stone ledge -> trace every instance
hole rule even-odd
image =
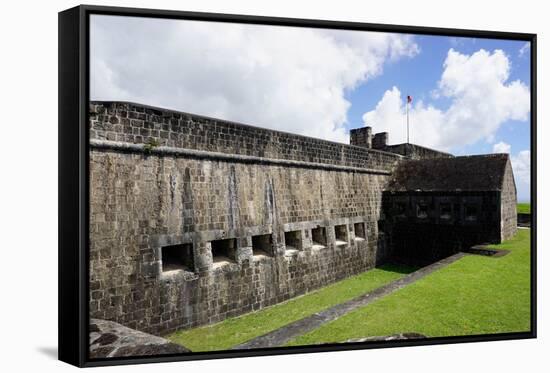
[[[153,356],[157,355],[187,353],[191,351],[183,346],[173,343],[163,338],[144,333],[124,326],[115,322],[97,319],[91,319],[90,322],[89,348],[90,358],[107,358],[118,357],[141,356]]]
[[[419,339],[428,338],[424,335],[419,333],[401,333],[385,336],[377,336],[360,338],[356,338],[350,339],[345,341],[345,343],[372,342],[377,341],[385,341],[404,340]]]
[[[510,253],[510,250],[500,249],[494,249],[490,248],[486,245],[476,245],[464,250],[462,250],[466,253],[474,255],[477,255],[493,257],[501,257],[506,255]]]
[[[390,171],[349,166],[345,166],[284,159],[265,158],[256,156],[242,155],[205,151],[163,146],[148,148],[146,144],[134,144],[115,141],[91,139],[90,144],[91,148],[104,149],[126,152],[140,153],[148,155],[181,156],[200,159],[210,159],[220,161],[226,161],[242,163],[268,164],[281,166],[320,169],[339,171],[386,175],[391,175]]]
[[[92,101],[89,106],[91,138],[134,143],[146,143],[152,140],[158,141],[162,145],[191,149],[212,150],[218,148],[227,153],[241,153],[247,149],[260,156],[265,154],[279,155],[283,158],[307,161],[310,156],[326,160],[330,163],[336,159],[344,162],[359,163],[353,165],[361,167],[361,162],[368,161],[371,156],[384,163],[392,162],[403,157],[399,154],[326,140],[232,121],[125,101]]]

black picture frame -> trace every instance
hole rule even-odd
[[[59,108],[59,274],[59,360],[82,367],[177,361],[302,353],[456,343],[536,338],[537,321],[536,272],[537,251],[536,246],[537,219],[536,188],[537,178],[536,171],[537,77],[536,73],[537,39],[536,34],[377,24],[351,22],[224,14],[81,5],[59,13]],[[103,359],[89,359],[88,354],[88,278],[89,204],[88,167],[89,153],[88,136],[89,74],[89,17],[94,14],[224,22],[302,27],[373,31],[516,40],[531,42],[531,113],[531,233],[531,328],[529,332],[463,336],[379,342],[341,344],[211,352],[199,352],[187,354]]]

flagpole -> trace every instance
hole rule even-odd
[[[407,120],[407,144],[409,144],[409,96],[407,96],[407,104],[406,108]]]

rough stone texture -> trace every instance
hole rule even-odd
[[[389,137],[389,136],[388,132],[382,132],[380,133],[376,133],[373,137],[372,142],[372,146],[374,149],[378,149],[380,150],[384,149],[387,145]]]
[[[490,154],[486,155],[463,156],[447,158],[437,158],[417,160],[408,160],[401,162],[393,176],[388,189],[394,191],[409,191],[413,190],[432,191],[502,191],[506,182],[513,184],[513,177],[508,154]],[[511,197],[515,197],[515,186],[510,186]]]
[[[508,154],[494,154],[490,155],[470,156],[403,161],[395,171],[384,195],[383,211],[386,218],[382,224],[386,239],[394,258],[420,264],[431,262],[478,244],[487,242],[498,243],[510,238],[516,233],[517,225],[516,202],[516,190],[510,161]]]
[[[273,304],[373,267],[383,254],[377,247],[377,222],[379,217],[382,191],[387,176],[228,163],[117,153],[93,149],[91,153],[91,195],[90,306],[94,317],[111,319],[141,330],[157,333],[214,322]],[[193,243],[195,267],[193,271],[161,271],[161,247],[182,243]],[[214,266],[211,250],[211,240],[236,237],[238,257],[222,266]],[[272,234],[274,257],[253,258],[250,254],[252,235]],[[302,251],[285,251],[284,231],[301,231]],[[311,229],[317,226],[325,226],[329,244],[323,248],[312,248]],[[337,224],[347,224],[350,238],[348,245],[335,247],[334,228]],[[357,222],[366,224],[367,240],[355,240],[353,228]]]
[[[414,160],[425,159],[444,158],[448,158],[455,157],[451,154],[447,153],[417,145],[404,143],[405,144],[388,145],[380,149],[389,152],[402,155]]]
[[[430,197],[412,193],[405,174],[419,181],[417,174],[434,179],[433,165],[447,159],[425,159],[421,161],[408,161],[400,154],[337,143],[200,116],[129,103],[113,102],[93,102],[90,107],[90,311],[92,317],[119,322],[129,327],[157,335],[216,322],[280,302],[371,268],[387,258],[401,236],[423,243],[443,239],[441,232],[459,227],[477,240],[501,239],[512,232],[511,202],[516,199],[512,173],[501,175],[509,166],[509,159],[496,156],[485,162],[473,157],[458,157],[454,167],[441,166],[445,194],[431,198],[431,209],[451,190],[456,193],[457,178],[466,172],[486,189],[455,197],[488,205],[487,220],[493,222],[498,214],[506,217],[502,226],[462,224],[458,214],[451,224],[444,224],[435,217],[419,224],[413,219],[402,231],[413,232],[413,236],[400,233],[385,192],[404,192],[410,199]],[[387,133],[372,138],[372,145],[387,149]],[[417,151],[418,157],[433,158],[435,153]],[[506,187],[491,189],[497,179]],[[356,237],[355,230],[358,223],[361,234],[366,237]],[[502,191],[505,206],[498,203]]]
[[[503,241],[511,238],[517,233],[517,201],[516,188],[510,159],[506,153],[506,158],[507,158],[501,190],[501,240]]]
[[[395,334],[387,336],[378,336],[359,338],[355,338],[344,341],[348,343],[369,342],[382,341],[407,340],[414,339],[422,339],[428,337],[424,335],[419,333],[398,333],[400,334]]]
[[[359,146],[367,148],[372,148],[372,127],[366,126],[367,127],[362,127],[355,129],[350,129],[350,144],[352,145]]]
[[[192,155],[157,153],[155,147],[148,152],[93,145],[90,154],[90,308],[92,317],[117,321],[127,326],[155,334],[164,334],[177,330],[211,323],[277,303],[371,268],[388,256],[378,237],[378,227],[383,189],[400,156],[361,148],[167,111],[161,111],[131,104],[94,103],[91,136],[97,139],[109,133],[124,134],[131,130],[134,119],[144,126],[165,128],[169,135],[165,145],[203,151],[263,157],[265,161],[244,161],[239,158]],[[191,243],[193,267],[163,271],[162,247]],[[312,165],[278,165],[269,159],[282,159],[362,168],[364,172],[325,169]],[[212,240],[235,239],[235,250],[226,258],[212,256]],[[266,235],[271,236],[271,255],[253,255],[253,236]],[[323,246],[313,245],[311,230],[319,226],[325,227],[327,243]],[[335,225],[345,225],[348,241],[343,245],[335,245]],[[285,246],[285,232],[296,231],[301,244],[298,249]],[[367,239],[355,238],[354,229],[356,223],[364,224]],[[133,135],[115,140],[147,143],[146,138]],[[387,173],[369,172],[369,168],[382,170]]]
[[[294,160],[368,168],[390,169],[401,157],[395,154],[278,131],[212,118],[137,104],[120,102],[92,102],[90,106],[90,139],[106,140],[137,144],[156,144],[163,146],[269,158]]]
[[[435,260],[473,245],[486,242],[499,243],[515,235],[517,228],[516,191],[511,164],[508,154],[485,155],[403,161],[393,174],[385,195],[384,213],[390,218],[384,223],[384,231],[391,242],[389,246],[396,255],[411,259],[415,256],[421,260]],[[425,205],[426,216],[420,217],[419,205]],[[415,242],[422,242],[422,247],[415,247]]]
[[[387,152],[401,155],[409,159],[417,159],[450,158],[455,157],[451,154],[447,153],[438,150],[427,148],[423,146],[412,144],[404,144],[388,145],[388,133],[384,132],[375,134],[373,139],[372,132],[372,127],[367,126],[350,130],[350,145],[360,146],[364,148],[381,150]]]
[[[90,358],[106,358],[136,356],[153,356],[157,355],[185,353],[191,351],[180,345],[171,342],[165,339],[128,328],[115,322],[96,319],[90,319],[90,334],[89,338],[90,344],[89,350]]]
[[[372,148],[404,156],[410,159],[416,159],[450,158],[454,155],[418,145],[407,143],[392,145],[387,145],[388,137],[388,133],[384,132],[375,135],[373,141],[372,128],[368,126],[350,130],[350,144],[370,149]]]

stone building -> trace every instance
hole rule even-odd
[[[510,238],[516,233],[517,225],[516,200],[516,190],[510,160],[508,154],[491,154],[459,157],[403,161],[395,171],[383,195],[384,226],[387,239],[392,249],[392,257],[411,263],[423,264],[438,260],[476,244],[489,242],[497,243]]]
[[[466,231],[473,238],[450,242],[449,252],[459,250],[465,245],[488,241],[499,242],[515,232],[515,188],[509,160],[506,155],[459,157],[410,144],[387,146],[387,133],[373,135],[370,127],[351,131],[352,146],[190,114],[123,102],[92,102],[90,106],[90,313],[93,318],[111,320],[132,328],[158,335],[215,322],[277,303],[371,268],[393,256],[414,260],[414,247],[403,247],[401,237],[424,228],[438,241],[437,226]],[[432,172],[433,185],[421,180],[408,182],[410,172]],[[467,173],[470,184],[453,176],[456,172]],[[420,250],[419,257],[427,261],[445,254],[427,255]],[[403,203],[408,226],[399,224],[402,212]],[[450,204],[452,218],[445,221],[446,203]],[[477,218],[472,221],[470,205],[475,205]],[[425,208],[426,220],[418,221]]]

